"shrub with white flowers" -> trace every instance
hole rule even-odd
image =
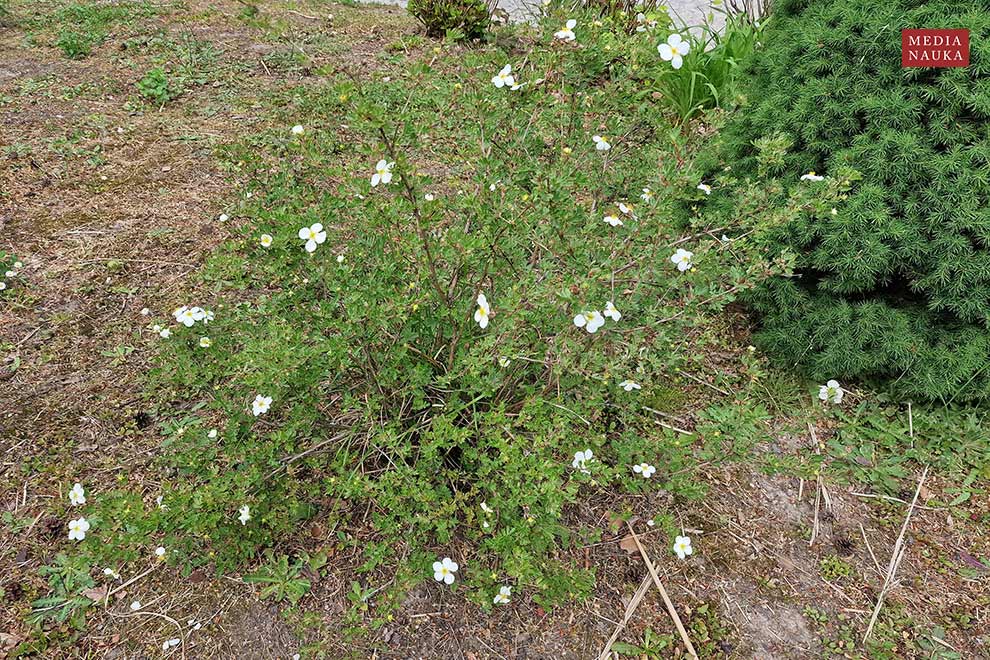
[[[149,510],[148,537],[167,544],[169,563],[239,571],[256,561],[259,550],[278,546],[338,502],[365,511],[375,540],[359,549],[367,571],[404,561],[393,548],[408,547],[404,568],[425,581],[454,584],[482,606],[503,605],[510,596],[547,604],[587,594],[595,576],[558,558],[581,535],[571,515],[591,487],[643,494],[658,488],[689,498],[700,492],[689,468],[697,462],[732,453],[715,430],[743,446],[757,436],[758,420],[739,420],[738,406],[702,414],[689,441],[656,424],[658,413],[673,412],[680,400],[679,370],[696,356],[699,319],[718,313],[744,290],[780,270],[741,239],[725,250],[717,237],[725,230],[682,206],[705,204],[692,163],[698,137],[690,131],[672,133],[664,106],[643,108],[642,81],[675,72],[655,51],[665,27],[617,38],[581,15],[553,17],[540,45],[507,65],[506,55],[481,47],[463,55],[472,61],[455,79],[430,68],[382,79],[328,81],[301,89],[268,141],[235,143],[228,152],[253,197],[236,200],[241,236],[218,249],[207,266],[216,318],[200,307],[180,308],[171,340],[152,342],[157,365],[148,378],[168,397],[161,462],[164,509],[101,495],[100,540],[104,544],[107,524]],[[518,83],[518,61],[534,72],[552,71],[554,84],[530,84],[523,95],[505,93]],[[297,123],[305,127],[347,125],[346,140],[332,130],[306,130],[301,145],[285,128]],[[445,556],[456,551],[465,568]],[[693,49],[679,72],[692,66]]]

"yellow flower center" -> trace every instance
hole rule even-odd
[[[487,310],[483,307],[479,306],[478,311],[477,309],[479,315],[485,318],[488,314]]]
[[[675,56],[679,54],[679,52],[676,46],[671,46],[671,51],[673,56],[674,55]]]

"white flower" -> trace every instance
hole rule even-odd
[[[434,573],[434,579],[439,582],[443,582],[448,585],[452,584],[455,579],[455,574],[459,567],[457,563],[453,561],[448,557],[444,557],[441,561],[434,562],[432,566]]]
[[[838,214],[838,213],[837,209],[833,207],[832,209],[831,207],[831,213],[833,216],[837,216]]]
[[[164,510],[168,507],[163,503],[163,497],[164,496],[160,495],[156,497],[156,503],[157,505],[160,509]]]
[[[615,307],[612,301],[608,301],[605,305],[603,315],[606,317],[612,318],[612,320],[616,322],[621,319],[621,314]]]
[[[228,222],[229,218],[228,214],[224,213],[218,217],[219,222],[223,223]]]
[[[642,189],[641,199],[648,203],[653,201],[655,197],[655,193],[649,188],[647,187]]]
[[[342,264],[344,263],[346,258],[344,254],[338,254],[336,258],[336,260],[338,264]]]
[[[673,546],[673,550],[681,560],[685,559],[687,555],[691,555],[693,551],[690,537],[682,536],[677,536]]]
[[[490,311],[490,307],[484,293],[479,293],[477,299],[477,304],[478,306],[474,314],[474,319],[479,325],[483,329],[487,328],[489,321]]]
[[[173,311],[173,316],[176,321],[187,327],[192,327],[199,318],[197,318],[198,314],[196,310],[200,308],[191,308],[187,306],[183,306]]]
[[[166,553],[166,549],[162,546],[158,546],[155,550],[155,553],[156,557],[160,558],[164,558],[164,557]]]
[[[615,227],[623,225],[623,223],[619,217],[613,212],[609,212],[603,217],[603,221],[612,226]]]
[[[218,433],[217,429],[211,429],[208,433],[208,438],[213,439],[217,437]]]
[[[213,311],[207,310],[201,310],[203,313],[203,317],[202,319],[204,324],[208,324],[210,322],[214,321],[215,315]]]
[[[680,69],[683,63],[682,56],[690,53],[690,44],[682,39],[679,34],[670,34],[666,43],[662,43],[656,47],[663,61],[670,61],[673,69]]]
[[[85,518],[81,517],[79,519],[73,520],[68,523],[69,532],[68,533],[68,539],[73,540],[82,541],[85,537],[87,531],[91,528],[89,523]]]
[[[511,361],[510,357],[504,356],[500,356],[499,359],[499,365],[504,368],[508,367],[510,365]]]
[[[203,348],[208,348],[213,344],[210,338],[206,336],[200,338],[199,342],[199,346]]]
[[[629,215],[635,218],[634,212],[634,208],[630,205],[620,202],[618,205],[619,210],[625,215]]]
[[[588,474],[587,463],[593,459],[593,453],[591,449],[585,449],[587,450],[575,452],[572,463],[572,467]]]
[[[268,412],[269,409],[272,402],[272,397],[263,396],[258,394],[252,403],[252,410],[255,417]]]
[[[304,127],[301,125],[296,125],[291,128],[291,133],[294,135],[303,135],[305,131]]]
[[[799,180],[804,181],[819,182],[824,180],[824,176],[818,175],[813,171],[809,171],[809,172],[801,176]]]
[[[573,320],[574,325],[579,328],[584,327],[588,333],[594,334],[605,324],[605,318],[599,311],[595,310],[591,312],[586,312],[576,315]]]
[[[299,229],[298,235],[299,239],[306,241],[305,246],[305,250],[310,253],[315,252],[317,246],[325,242],[326,238],[326,234],[321,223],[315,223],[309,227],[303,227]]]
[[[116,580],[120,580],[120,574],[113,568],[108,567],[103,569],[103,574]]]
[[[711,194],[712,190],[711,186],[704,183],[698,183],[697,189],[703,192],[707,195]]]
[[[262,234],[259,240],[261,246],[265,248],[271,247],[273,243],[273,237],[268,234]]]
[[[179,645],[182,641],[178,638],[172,638],[163,642],[162,649],[166,651]]]
[[[655,521],[654,519],[650,519],[646,521],[646,524],[650,527],[656,526],[655,525]]]
[[[6,282],[2,281],[0,281],[0,291],[1,291],[7,288]]]
[[[390,163],[383,159],[375,165],[375,173],[371,179],[372,188],[380,184],[389,184],[392,179],[392,169],[394,166],[394,162]]]
[[[430,202],[434,201],[435,199],[435,195],[431,193],[426,193],[424,196],[425,201]]]
[[[159,334],[161,338],[168,339],[171,335],[171,330],[168,328],[164,328],[160,330]]]
[[[592,139],[596,146],[596,150],[601,151],[606,151],[610,149],[611,145],[607,138],[603,136],[597,135],[593,135]]]
[[[694,255],[693,252],[680,248],[671,256],[670,261],[676,265],[679,271],[683,272],[692,267],[692,259]]]
[[[129,606],[132,611],[137,611],[141,609],[142,605],[140,601],[135,600]]]
[[[495,604],[509,604],[510,600],[511,592],[511,586],[501,586],[498,594],[494,597],[493,602]]]
[[[74,506],[82,505],[86,503],[85,491],[81,483],[75,483],[71,490],[69,491],[68,496],[70,503]]]
[[[845,392],[837,380],[832,379],[820,387],[819,394],[819,399],[825,402],[830,402],[834,404],[840,404]]]
[[[570,42],[576,39],[573,29],[576,25],[577,21],[575,19],[571,19],[566,22],[565,27],[554,33],[554,37],[565,42]]]
[[[511,74],[512,69],[511,64],[506,64],[497,75],[492,78],[493,85],[497,88],[502,88],[507,85],[511,87],[515,85],[514,77]]]
[[[242,525],[246,525],[246,524],[251,518],[249,505],[244,505],[239,508],[239,516],[238,518]]]
[[[618,385],[628,392],[641,389],[641,385],[631,380],[626,379],[618,384]]]
[[[640,474],[645,478],[649,478],[653,475],[655,471],[655,467],[644,462],[639,464],[634,465],[632,468],[635,473]]]
[[[146,307],[139,312],[143,316],[148,316],[150,313],[150,309]]]
[[[494,513],[494,509],[487,504],[486,502],[482,502],[480,505],[481,508],[485,513],[490,515]]]

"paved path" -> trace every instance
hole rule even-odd
[[[676,22],[680,22],[689,25],[699,24],[710,9],[711,0],[667,0],[665,3]],[[522,21],[531,19],[538,11],[540,4],[539,0],[499,0],[499,6],[507,11],[512,19]],[[370,0],[386,4],[405,6],[407,0]],[[715,23],[721,25],[720,14],[715,12]]]

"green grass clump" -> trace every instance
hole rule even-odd
[[[750,300],[763,325],[757,340],[787,365],[798,364],[815,379],[887,377],[900,394],[943,400],[987,399],[990,392],[990,90],[986,83],[990,65],[990,15],[965,0],[870,2],[866,0],[791,1],[778,6],[763,36],[765,51],[751,59],[746,108],[727,123],[719,166],[711,170],[725,190],[710,200],[729,219],[742,219],[761,232],[769,251],[790,253],[796,258],[796,276],[772,279]],[[971,30],[971,65],[963,69],[900,68],[901,29],[922,26]],[[802,181],[799,177],[812,170],[827,176],[823,182]]]
[[[55,44],[68,59],[81,59],[90,55],[93,49],[103,43],[114,26],[124,24],[139,18],[156,15],[162,8],[144,0],[134,0],[110,3],[96,2],[71,3],[61,7],[50,16],[43,16],[33,19],[33,25],[53,25],[58,27],[58,34]]]
[[[482,36],[489,27],[491,11],[487,0],[411,0],[408,5],[408,11],[425,26],[428,37],[443,37],[454,31],[465,38],[473,39]]]

